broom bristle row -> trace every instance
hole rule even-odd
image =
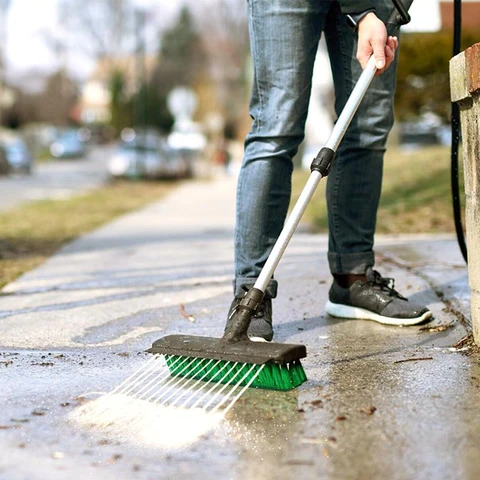
[[[250,387],[285,391],[295,388],[304,382],[307,378],[300,360],[296,360],[286,364],[269,363],[261,365],[256,365],[252,368],[254,364],[242,363],[234,363],[230,361],[217,361],[212,367],[210,359],[187,357],[176,355],[166,355],[165,359],[171,375],[212,382],[225,383],[233,383],[239,386],[245,386],[256,376]],[[187,369],[181,366],[185,364],[185,360],[190,363]]]

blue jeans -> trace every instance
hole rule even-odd
[[[245,142],[245,152],[238,182],[236,212],[234,294],[242,293],[241,285],[253,285],[283,227],[291,196],[292,159],[304,137],[304,130],[310,96],[314,61],[321,34],[325,34],[335,86],[335,111],[339,115],[362,70],[356,58],[356,36],[348,27],[336,1],[328,0],[248,0],[250,39],[254,73],[250,110],[253,123]],[[380,197],[386,140],[393,123],[393,100],[396,76],[396,65],[392,65],[384,74],[375,78],[364,98],[337,152],[327,183],[327,199],[329,230],[329,264],[332,274],[343,273],[361,274],[374,263],[373,249],[377,210]],[[388,0],[374,0],[379,18],[387,20],[393,4]],[[274,298],[277,292],[277,281],[272,279],[266,291],[267,296]]]

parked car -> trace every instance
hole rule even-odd
[[[450,125],[446,125],[439,116],[431,112],[427,112],[418,118],[407,122],[399,123],[398,126],[400,143],[402,147],[411,148],[416,148],[433,145],[449,145],[451,140],[451,130]]]
[[[85,145],[81,140],[77,130],[67,130],[60,133],[53,142],[50,147],[50,153],[57,158],[77,158],[83,156],[85,153]]]
[[[0,136],[0,173],[6,174],[11,173],[23,173],[27,174],[31,173],[33,166],[33,156],[26,144],[20,137],[13,135],[8,135],[6,136]]]
[[[114,177],[164,179],[171,178],[182,178],[189,175],[189,165],[186,159],[178,152],[169,147],[165,139],[157,134],[151,133],[145,134],[137,134],[129,141],[125,141],[121,142],[117,150],[108,163],[108,169],[110,174]]]

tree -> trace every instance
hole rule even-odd
[[[145,126],[154,127],[164,132],[170,132],[174,120],[167,107],[166,101],[166,97],[158,88],[152,88],[152,85],[144,82],[132,99],[133,104],[137,105],[141,102],[143,102],[144,113],[143,111]]]
[[[447,31],[430,33],[406,33],[402,35],[401,41],[397,79],[397,92],[395,102],[396,115],[398,119],[403,120],[416,117],[423,112],[431,112],[435,113],[445,120],[449,120],[451,106],[450,97],[449,72],[449,61],[452,55],[452,33]],[[478,41],[478,34],[464,30],[462,37],[463,49]]]
[[[78,99],[78,92],[77,87],[73,81],[67,76],[63,70],[59,70],[47,79],[45,87],[43,91],[37,94],[29,94],[25,93],[20,90],[16,91],[16,102],[6,113],[6,119],[11,126],[30,122],[46,122],[60,127],[65,126],[72,122],[72,111]]]
[[[160,44],[159,57],[159,65],[156,74],[156,80],[161,82],[161,86],[164,92],[168,93],[173,87],[180,85],[193,87],[198,81],[204,72],[205,56],[202,40],[200,36],[189,8],[185,4],[181,9],[176,23],[162,35]]]
[[[182,6],[176,21],[170,28],[165,31],[161,37],[157,64],[150,81],[145,81],[137,93],[135,103],[140,104],[143,95],[144,113],[147,124],[154,125],[163,130],[169,130],[173,123],[173,119],[167,107],[166,99],[170,91],[178,86],[182,86],[197,89],[205,70],[205,55],[201,38],[197,30],[194,19],[188,7]]]
[[[111,102],[110,106],[111,116],[111,124],[115,129],[118,132],[124,128],[133,124],[132,105],[132,101],[125,95],[125,80],[124,73],[120,70],[114,70],[111,75],[110,84]]]
[[[59,10],[60,20],[64,25],[72,41],[87,53],[96,59],[118,57],[124,54],[131,42],[133,29],[133,15],[128,0],[98,0],[86,2],[85,0],[60,0]]]
[[[223,115],[227,129],[231,136],[244,136],[249,122],[248,111],[248,101],[250,86],[250,54],[248,32],[247,10],[246,3],[235,0],[207,0],[207,5],[197,3],[194,11],[200,34],[202,38],[208,67],[208,81],[210,94],[200,98],[200,111],[206,113],[214,109],[218,111]]]

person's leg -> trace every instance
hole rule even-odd
[[[383,160],[387,139],[393,123],[393,101],[395,89],[397,59],[385,73],[374,79],[356,113],[340,145],[327,181],[327,202],[329,222],[329,248],[328,257],[330,269],[335,278],[334,285],[335,292],[330,291],[330,301],[334,296],[337,302],[351,302],[348,288],[357,281],[374,287],[365,297],[382,291],[386,295],[384,303],[377,301],[382,308],[391,303],[384,316],[399,316],[420,319],[425,314],[423,306],[407,304],[402,296],[395,296],[393,288],[385,289],[389,285],[373,274],[374,256],[374,236],[383,175]],[[356,56],[356,37],[347,26],[336,2],[333,2],[326,21],[325,34],[331,62],[335,88],[335,110],[340,114],[361,73],[361,68]],[[386,0],[373,0],[379,17],[384,21],[388,19],[393,4]],[[375,299],[362,305],[365,309],[375,304]],[[338,316],[353,315],[352,311],[347,309],[347,314]],[[327,312],[332,314],[335,310],[327,307]]]
[[[332,274],[363,274],[366,268],[374,265],[374,256],[373,249],[377,210],[380,197],[383,168],[383,159],[387,138],[393,123],[393,98],[395,90],[396,72],[396,62],[382,75],[374,79],[348,129],[340,145],[327,181],[327,199],[329,223],[329,263]],[[356,36],[349,29],[335,2],[329,13],[325,33],[331,61],[336,94],[335,109],[339,116],[362,71],[356,56]],[[389,16],[392,2],[385,0],[375,0],[378,15],[384,20]]]
[[[303,138],[311,87],[313,65],[322,26],[320,13],[322,8],[318,0],[249,0],[249,26],[254,75],[250,112],[254,122],[245,142],[245,152],[238,183],[236,213],[235,248],[235,293],[241,293],[241,284],[252,285],[259,274],[283,226],[290,200],[291,188],[292,158]],[[270,296],[275,297],[276,282],[272,281],[269,287]]]
[[[237,299],[245,294],[243,286],[252,287],[283,227],[289,205],[291,189],[292,160],[304,135],[304,129],[310,95],[314,61],[326,11],[329,3],[316,0],[248,0],[250,40],[254,74],[250,111],[253,123],[245,142],[245,151],[237,188],[235,243],[235,269],[234,294]],[[277,283],[273,279],[267,288],[266,298],[269,302],[277,294]],[[271,333],[271,306],[267,304],[270,323],[268,327]]]

